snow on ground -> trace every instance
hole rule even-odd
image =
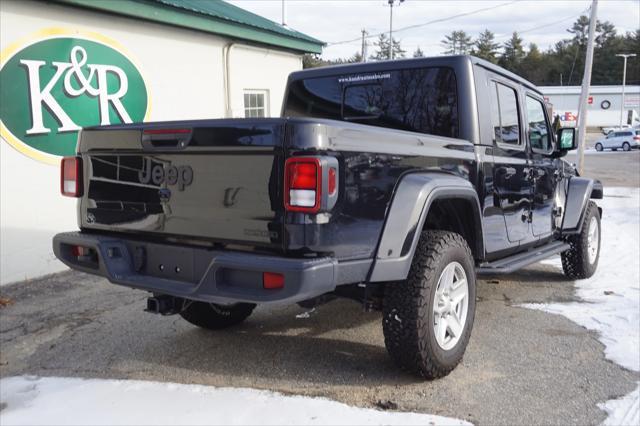
[[[640,388],[639,388],[622,398],[617,400],[612,400],[602,404],[597,404],[600,408],[607,412],[608,416],[604,423],[605,426],[636,425],[640,425]]]
[[[605,354],[607,358],[630,370],[640,372],[640,188],[605,188],[605,199],[596,201],[603,208],[601,249],[598,270],[590,279],[576,281],[577,295],[586,302],[541,304],[528,304],[523,306],[562,315],[583,326],[599,333],[599,339],[605,346]],[[638,425],[640,418],[640,385],[635,391],[621,399],[609,401],[599,406],[610,415],[604,424],[621,425]],[[562,268],[558,257],[543,262]]]
[[[424,414],[385,411],[357,408],[326,399],[297,396],[286,396],[276,393],[243,388],[218,388],[206,386],[124,380],[112,380],[65,378],[12,377],[0,380],[0,401],[6,405],[0,412],[0,422],[1,426],[54,424],[75,425],[168,425],[239,425],[250,424],[273,425],[333,425],[344,424],[377,425],[471,425],[461,420]]]

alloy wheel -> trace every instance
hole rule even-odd
[[[466,274],[461,264],[457,262],[451,262],[445,267],[440,276],[437,285],[433,307],[434,318],[433,327],[437,343],[444,350],[450,350],[455,347],[462,336],[465,329],[466,320],[469,301],[469,287]]]
[[[598,255],[599,245],[599,227],[597,219],[594,215],[590,221],[588,230],[587,241],[587,250],[589,262],[590,264],[594,264],[596,260]]]

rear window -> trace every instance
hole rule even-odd
[[[348,74],[336,76],[313,78],[295,81],[291,84],[284,111],[284,116],[293,117],[310,117],[340,120],[383,127],[458,138],[459,132],[456,78],[452,69],[443,67],[424,68],[384,71],[375,73]]]

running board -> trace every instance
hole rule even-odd
[[[506,274],[511,273],[521,268],[540,261],[569,249],[570,245],[562,241],[555,241],[545,245],[501,259],[491,262],[482,263],[476,269],[477,275]]]

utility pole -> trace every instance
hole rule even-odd
[[[394,0],[387,0],[389,1],[390,9],[390,21],[389,38],[389,42],[388,57],[391,61],[393,58],[393,43],[392,32],[393,12]]]
[[[583,174],[584,160],[584,153],[586,137],[587,103],[592,71],[593,54],[595,31],[597,16],[597,0],[592,1],[587,44],[585,66],[583,77],[578,113],[578,170],[579,174]]]
[[[362,38],[361,57],[361,62],[366,62],[367,48],[366,50],[367,45],[366,38],[367,32],[364,28],[361,30],[362,34]]]
[[[624,111],[625,91],[626,79],[626,75],[627,59],[630,57],[635,57],[637,54],[616,54],[617,57],[621,57],[624,59],[623,72],[622,89],[621,100],[620,119],[620,123],[619,127],[622,128]]]
[[[281,3],[281,16],[282,26],[287,26],[286,21],[286,9],[285,0],[282,0]]]
[[[405,0],[388,0],[388,3],[390,7],[390,16],[389,37],[389,41],[388,56],[390,60],[393,60],[393,39],[392,35],[393,31],[393,7],[395,2],[398,1],[401,3]]]

